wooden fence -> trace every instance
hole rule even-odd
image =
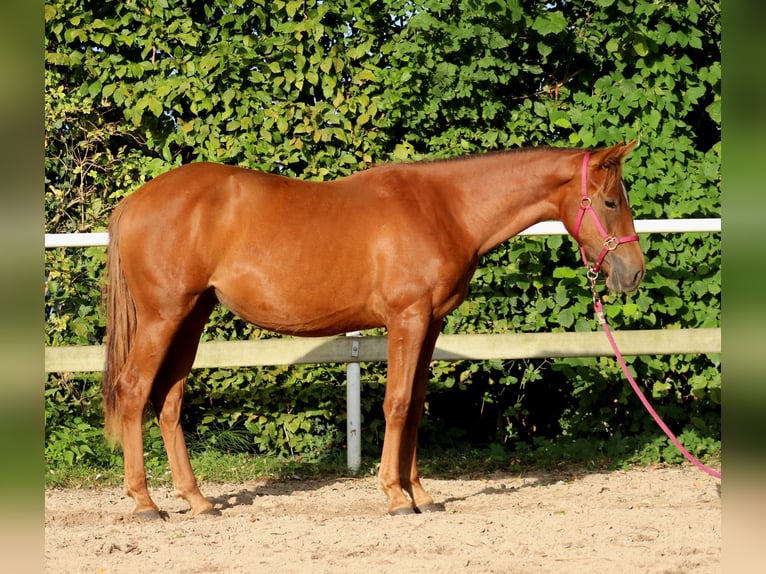
[[[239,367],[307,363],[334,363],[386,361],[387,337],[358,337],[289,338],[201,343],[193,368],[220,367]],[[458,335],[443,335],[439,338],[434,355],[435,360],[469,360],[610,356],[614,354],[602,333],[596,332],[557,332],[553,333]],[[623,355],[651,355],[719,353],[721,346],[721,328],[693,329],[615,331],[615,338]],[[45,348],[45,372],[82,372],[103,370],[105,350],[100,346],[65,346]],[[637,233],[665,233],[720,232],[721,219],[711,218],[676,220],[636,220],[635,225]],[[107,245],[107,233],[85,233],[81,234],[46,234],[45,248],[62,248]],[[563,225],[557,222],[545,222],[526,229],[519,235],[540,235],[567,234]]]
[[[287,337],[257,340],[210,342],[201,342],[193,368],[239,367],[309,363],[347,363],[347,465],[355,473],[361,466],[360,363],[387,360],[387,336],[361,336],[357,333],[348,333],[345,337],[295,338]],[[559,332],[541,333],[440,335],[432,358],[436,360],[471,360],[613,356],[613,351],[606,338],[600,331],[588,332]],[[614,338],[623,355],[652,355],[721,353],[721,328],[626,331],[614,331]],[[105,362],[104,346],[62,346],[45,348],[45,372],[94,372],[103,370]],[[639,220],[634,223],[638,233],[720,232],[720,219],[693,219],[689,220]],[[46,234],[46,248],[107,245],[107,233],[83,234]],[[563,225],[557,222],[545,222],[529,227],[521,235],[567,234]]]
[[[386,361],[387,336],[340,336],[312,338],[281,338],[257,340],[204,342],[200,344],[193,368],[241,367],[275,365],[321,363],[373,362]],[[441,335],[437,342],[433,360],[474,360],[614,356],[605,336],[599,331],[589,332],[561,332],[539,333]],[[614,336],[622,354],[626,356],[713,353],[721,353],[721,328],[698,329],[615,331]],[[64,346],[45,348],[45,372],[93,372],[103,370],[105,355],[104,346]]]

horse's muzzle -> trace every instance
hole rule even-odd
[[[609,270],[606,282],[607,287],[611,290],[618,293],[632,292],[637,289],[645,274],[645,269],[643,266],[637,267],[632,266],[627,269],[618,264],[613,264]]]

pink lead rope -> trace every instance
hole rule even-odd
[[[689,452],[685,448],[655,411],[632,376],[624,359],[617,346],[609,326],[606,321],[602,302],[596,288],[596,281],[601,264],[608,252],[616,249],[619,244],[639,240],[635,235],[618,238],[609,235],[602,226],[591,206],[592,202],[587,193],[587,171],[590,152],[586,152],[583,159],[582,168],[582,197],[579,214],[574,227],[574,237],[578,242],[590,283],[596,317],[604,332],[622,369],[632,388],[646,409],[658,425],[686,459],[699,469],[716,478],[721,479],[721,473],[703,464]],[[594,265],[590,266],[584,249],[579,240],[579,230],[586,211],[590,213],[592,219],[604,239],[604,246]]]

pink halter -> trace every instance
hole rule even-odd
[[[581,177],[582,196],[580,204],[580,208],[574,228],[573,235],[579,245],[585,266],[591,274],[597,274],[605,257],[610,251],[614,251],[620,244],[639,240],[637,235],[624,236],[619,238],[609,235],[606,231],[592,208],[592,199],[587,195],[588,171],[588,165],[590,156],[590,152],[585,152],[583,159]],[[588,212],[602,237],[603,241],[603,247],[593,266],[589,265],[585,250],[579,238],[581,224],[586,212]]]

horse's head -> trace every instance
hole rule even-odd
[[[564,222],[568,230],[578,242],[584,259],[591,272],[596,273],[602,268],[607,275],[607,287],[619,293],[636,290],[645,273],[644,259],[636,234],[626,188],[622,179],[622,161],[635,145],[634,141],[626,145],[618,145],[585,153],[581,158],[581,175],[567,195],[567,204],[562,211],[567,215]]]

